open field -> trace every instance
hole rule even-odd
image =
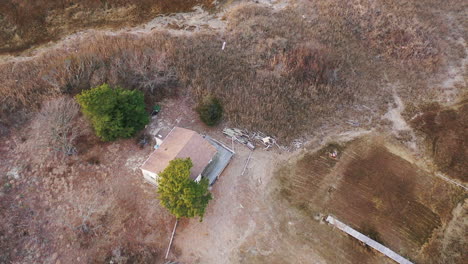
[[[177,259],[185,263],[309,263],[313,261],[319,263],[394,263],[388,259],[324,223],[323,219],[327,214],[331,214],[417,263],[463,263],[466,239],[463,235],[468,227],[463,219],[467,212],[466,191],[431,174],[418,165],[415,159],[407,149],[389,137],[386,142],[372,136],[365,136],[350,142],[337,140],[340,144],[328,144],[318,150],[309,149],[295,154],[255,150],[246,172],[242,174],[243,166],[249,155],[247,148],[236,146],[237,153],[233,161],[213,188],[215,198],[209,206],[203,223],[193,220],[183,220],[176,234]],[[339,154],[337,160],[329,158],[329,153],[337,149]]]
[[[280,186],[279,194],[307,217],[313,218],[322,215],[332,214],[343,222],[384,244],[400,254],[418,263],[448,263],[454,259],[440,259],[434,258],[441,252],[424,252],[424,246],[435,242],[430,239],[435,237],[439,230],[451,221],[453,209],[467,197],[465,190],[429,173],[403,158],[398,152],[392,154],[392,147],[387,149],[385,139],[367,139],[357,140],[342,146],[331,144],[315,153],[307,153],[278,171]],[[462,230],[458,230],[461,244],[467,244]],[[339,154],[337,159],[332,158],[328,155],[336,150]]]

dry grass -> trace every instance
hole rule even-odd
[[[201,5],[207,8],[213,8],[212,1],[202,0],[160,0],[156,1],[148,0],[140,0],[136,1],[126,0],[99,1],[93,0],[82,0],[78,1],[66,0],[42,0],[30,2],[24,2],[12,0],[5,0],[0,7],[0,53],[21,51],[38,44],[59,38],[65,34],[89,27],[108,26],[113,27],[140,23],[158,14],[164,14],[177,12],[188,11],[196,5]]]
[[[468,101],[463,101],[453,109],[449,108],[444,108],[438,104],[432,104],[420,107],[416,112],[413,119],[410,120],[410,124],[422,135],[429,156],[433,158],[438,170],[451,176],[463,182],[468,182],[468,175],[465,170],[468,166],[468,132],[466,128],[468,121]]]
[[[151,151],[149,148],[141,150],[132,140],[122,141],[118,144],[106,144],[89,141],[87,150],[81,149],[80,154],[61,160],[37,158],[40,153],[27,150],[34,142],[34,138],[27,139],[23,142],[14,140],[18,146],[11,150],[12,139],[30,131],[21,131],[11,137],[8,142],[2,141],[0,145],[1,161],[0,176],[0,261],[8,263],[12,262],[25,263],[56,263],[51,257],[55,251],[61,263],[108,263],[111,259],[119,263],[163,263],[164,251],[173,221],[171,215],[160,206],[154,194],[154,189],[142,181],[140,172],[136,169],[146,158]],[[20,176],[16,178],[7,173],[10,169],[17,167]],[[86,162],[86,157],[99,157],[99,161]],[[86,138],[93,138],[93,134],[85,134]],[[125,152],[132,155],[121,155]]]
[[[147,90],[147,95],[168,93],[175,80],[173,72],[164,65],[164,53],[150,50],[150,46],[159,46],[161,41],[155,40],[148,40],[140,42],[139,38],[128,36],[117,38],[102,36],[97,36],[83,43],[79,43],[79,48],[81,52],[77,54],[73,52],[62,50],[56,53],[42,56],[36,60],[0,65],[1,76],[5,77],[5,82],[1,85],[2,111],[15,111],[22,107],[26,107],[30,109],[37,109],[44,100],[62,94],[76,94],[82,90],[107,82],[111,84],[120,84],[130,89],[138,89]],[[164,34],[159,37],[164,38]]]
[[[148,104],[177,93],[176,88],[185,87],[198,100],[208,93],[220,98],[224,106],[226,119],[234,125],[265,132],[288,141],[305,133],[315,133],[324,126],[351,121],[362,126],[373,125],[367,109],[376,115],[385,112],[391,100],[389,84],[397,81],[405,85],[399,91],[404,100],[424,100],[429,97],[428,75],[443,69],[444,57],[440,51],[451,44],[442,40],[447,32],[442,16],[430,4],[421,8],[416,4],[403,5],[360,1],[346,2],[319,1],[277,11],[254,4],[240,5],[226,14],[229,29],[221,35],[217,33],[204,33],[175,36],[156,31],[146,37],[127,34],[115,36],[100,35],[81,40],[68,50],[58,50],[33,60],[0,65],[0,95],[4,120],[20,109],[36,109],[42,101],[63,93],[74,94],[82,90],[106,82],[145,91]],[[460,10],[445,10],[455,17],[459,16]],[[220,50],[223,40],[227,43],[226,50]],[[431,21],[441,22],[435,26]]]

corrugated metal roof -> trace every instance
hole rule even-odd
[[[172,131],[167,136],[159,148],[154,151],[143,165],[141,168],[148,171],[158,174],[164,170],[168,166],[170,161],[176,158],[191,158],[193,165],[190,176],[193,180],[194,179],[201,174],[204,169],[214,157],[217,151],[217,149],[213,146],[200,135],[194,131],[178,127],[174,127]]]

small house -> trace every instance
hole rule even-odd
[[[162,172],[168,166],[170,161],[177,158],[191,158],[193,165],[190,172],[190,178],[195,181],[199,181],[203,178],[207,178],[211,186],[213,184],[228,164],[234,153],[234,152],[217,141],[207,136],[202,136],[196,132],[188,129],[178,127],[174,127],[164,139],[162,143],[158,142],[159,146],[149,157],[141,167],[142,172],[145,179],[152,184],[157,185],[158,174]]]

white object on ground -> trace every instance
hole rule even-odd
[[[166,254],[165,259],[167,259],[169,255],[170,249],[173,242],[173,240],[175,233],[178,223],[178,219],[176,219],[175,223],[171,237],[170,241]]]
[[[369,246],[380,252],[398,263],[403,264],[413,264],[412,262],[404,258],[395,252],[376,241],[368,237],[352,228],[331,216],[329,214],[326,219],[327,222],[348,234]]]

